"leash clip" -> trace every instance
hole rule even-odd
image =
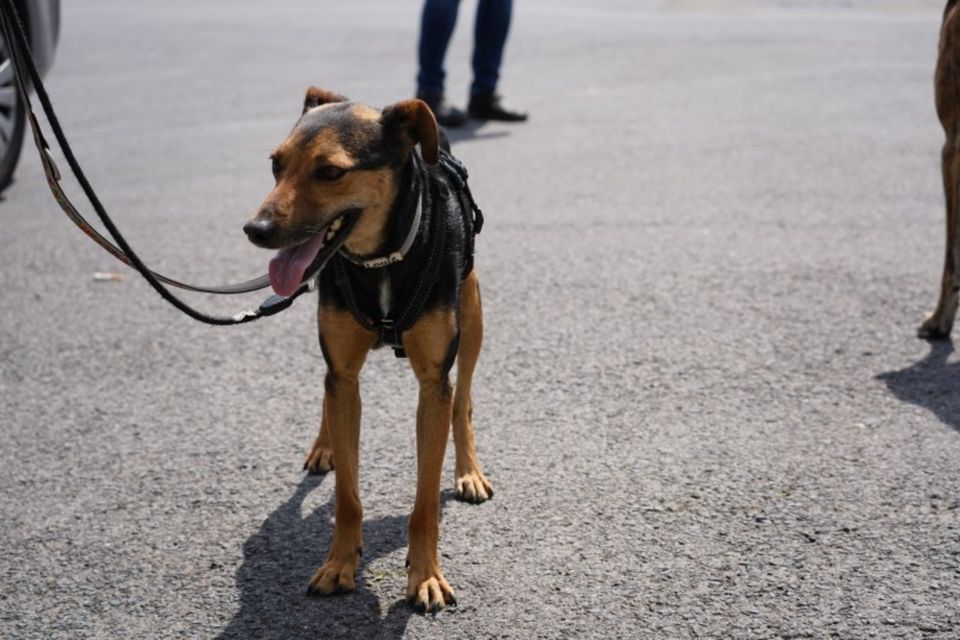
[[[260,317],[267,317],[278,313],[288,308],[292,305],[296,298],[305,293],[313,291],[316,287],[318,279],[310,277],[307,281],[302,283],[298,289],[292,294],[286,297],[275,294],[267,298],[259,307],[258,312]]]
[[[282,311],[291,306],[295,296],[285,297],[275,294],[266,299],[259,307],[259,312],[260,316],[265,317],[273,315]]]

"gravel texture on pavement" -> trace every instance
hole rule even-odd
[[[447,456],[441,539],[442,565],[460,603],[434,617],[414,614],[404,601],[406,522],[414,497],[416,383],[407,365],[385,350],[371,354],[364,372],[360,483],[367,545],[353,595],[308,599],[304,588],[330,543],[334,476],[306,477],[300,467],[319,426],[323,367],[311,299],[254,326],[220,330],[196,324],[166,305],[131,271],[123,282],[94,280],[94,272],[124,270],[62,219],[30,148],[0,206],[0,399],[0,637],[21,640],[64,638],[915,638],[953,640],[960,635],[960,365],[950,343],[929,345],[913,334],[935,301],[943,249],[943,206],[932,82],[941,2],[766,2],[525,0],[517,3],[501,87],[508,101],[531,110],[526,126],[474,125],[451,134],[488,220],[477,247],[487,329],[474,394],[479,456],[497,495],[479,507],[452,500],[452,452]],[[272,185],[267,155],[294,123],[306,85],[317,84],[381,106],[412,94],[419,2],[90,0],[64,4],[63,35],[49,87],[82,164],[128,238],[156,269],[196,282],[249,278],[265,270],[268,254],[247,244],[240,228]],[[451,102],[463,104],[468,83],[473,4],[465,3],[448,60]],[[191,298],[206,309],[232,312],[260,302],[249,298]]]

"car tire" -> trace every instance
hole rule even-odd
[[[14,171],[17,165],[22,148],[26,118],[24,109],[16,89],[12,64],[7,54],[5,44],[0,41],[0,193],[12,183]]]

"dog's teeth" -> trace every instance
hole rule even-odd
[[[333,229],[329,229],[326,234],[325,237],[326,240],[330,240],[334,235],[334,231]]]
[[[342,224],[342,220],[343,219],[339,218],[335,220],[334,220],[332,224],[331,225],[331,229],[334,231],[338,230],[341,226]]]

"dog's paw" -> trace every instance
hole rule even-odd
[[[408,576],[407,597],[412,606],[421,613],[437,613],[447,605],[456,605],[456,599],[453,590],[445,579],[441,572],[437,570],[428,572],[422,572],[410,571]]]
[[[493,497],[493,489],[490,483],[479,469],[475,469],[469,472],[457,475],[454,488],[455,492],[455,497],[460,500],[474,504],[479,504]]]
[[[355,575],[360,553],[356,553],[351,560],[347,561],[330,558],[317,570],[311,579],[307,589],[307,595],[319,595],[324,596],[349,592],[355,590]]]
[[[312,474],[324,474],[334,469],[333,450],[327,447],[319,446],[315,444],[304,463],[303,469]]]
[[[918,329],[917,336],[922,339],[931,340],[940,340],[949,338],[953,323],[951,318],[946,318],[941,315],[931,313]]]

